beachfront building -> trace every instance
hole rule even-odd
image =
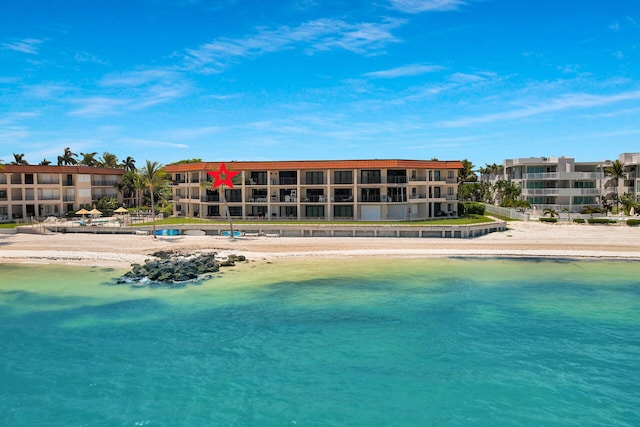
[[[624,194],[628,194],[636,198],[634,199],[640,202],[640,153],[623,153],[619,155],[618,161],[623,165],[623,175],[616,180],[614,176],[611,181],[610,191],[617,192],[618,195]]]
[[[541,213],[546,209],[553,209],[560,213],[564,208],[572,212],[578,212],[586,206],[598,207],[601,203],[604,176],[603,169],[606,165],[602,162],[575,162],[574,158],[566,157],[532,157],[528,158],[505,159],[498,173],[490,174],[490,183],[494,185],[501,180],[508,180],[520,186],[522,190],[522,198],[530,202],[532,209],[537,210]],[[496,196],[496,203],[500,202],[499,192]]]
[[[572,157],[540,157],[505,159],[499,168],[481,176],[481,180],[495,185],[499,180],[508,180],[520,186],[522,190],[522,198],[530,202],[532,208],[541,214],[545,209],[552,209],[559,213],[565,210],[572,212],[579,212],[587,206],[601,208],[614,202],[616,195],[630,194],[640,200],[640,153],[621,153],[618,160],[623,166],[623,173],[618,177],[607,176],[606,172],[614,163],[610,160],[591,162],[576,162]],[[500,194],[496,193],[496,203],[500,203]]]
[[[389,160],[335,160],[331,161],[300,161],[226,162],[227,170],[239,172],[239,183],[232,189],[226,189],[224,195],[231,217],[249,219],[346,220],[408,220],[432,218],[443,216],[457,216],[458,209],[457,192],[457,174],[462,165],[459,161]],[[224,204],[217,189],[212,190],[211,179],[207,172],[219,170],[220,163],[202,163],[168,165],[165,170],[171,174],[174,214],[180,216],[204,218],[218,218],[224,215]]]
[[[67,213],[77,211],[82,205],[91,205],[103,197],[112,196],[122,203],[122,197],[116,188],[125,172],[123,169],[80,166],[27,165],[4,165],[0,171],[0,220],[7,220],[54,217],[62,217]]]

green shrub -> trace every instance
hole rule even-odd
[[[632,226],[636,226],[640,225],[640,219],[629,219],[626,221],[627,225]]]
[[[583,224],[585,223],[585,219],[581,218],[577,218],[573,219],[573,221],[574,223]]]
[[[556,223],[558,222],[558,218],[553,217],[555,218],[540,217],[539,220],[540,222],[551,223]]]
[[[587,221],[590,224],[613,224],[617,223],[617,221],[607,218],[588,218]]]
[[[473,202],[463,202],[459,204],[464,215],[478,215],[483,216],[485,213],[485,205],[481,203]]]

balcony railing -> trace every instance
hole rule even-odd
[[[39,185],[59,185],[60,180],[38,180]]]
[[[69,196],[65,196],[63,197],[63,201],[68,202],[72,202],[76,200],[75,196],[73,195]]]
[[[371,202],[380,202],[381,200],[381,195],[361,195],[358,200],[360,202],[366,202],[364,203]]]
[[[293,177],[280,177],[278,181],[278,185],[296,185],[297,183],[297,178]]]
[[[337,203],[344,202],[353,202],[353,195],[342,195],[338,196],[334,196],[332,200],[333,201]]]
[[[117,181],[110,181],[99,180],[95,181],[92,181],[91,185],[94,186],[113,186],[117,185]]]

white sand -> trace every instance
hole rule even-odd
[[[640,227],[567,224],[544,224],[536,222],[509,222],[507,231],[495,233],[471,239],[431,238],[395,238],[299,237],[275,238],[262,236],[234,238],[215,236],[193,236],[159,237],[131,235],[62,234],[38,235],[24,234],[0,235],[0,263],[60,263],[78,265],[126,268],[132,263],[142,263],[153,251],[174,249],[195,250],[214,250],[222,254],[234,253],[244,255],[251,260],[271,260],[284,257],[345,257],[368,256],[391,257],[494,256],[536,257],[587,257],[621,259],[640,259]]]

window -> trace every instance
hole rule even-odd
[[[293,206],[281,206],[280,209],[280,216],[283,217],[297,217],[297,207]]]
[[[250,184],[253,185],[267,185],[267,173],[268,172],[265,171],[261,172],[251,172],[250,179]]]
[[[306,184],[324,184],[324,175],[323,171],[310,171],[306,172]]]
[[[578,205],[591,204],[595,204],[595,198],[592,196],[574,196],[573,201],[574,204]]]
[[[80,188],[82,189],[78,189],[78,196],[81,198],[86,198],[91,197],[91,190],[89,189],[84,189]]]
[[[337,202],[344,202],[353,201],[353,198],[352,189],[334,189],[334,201]]]
[[[242,190],[238,189],[228,189],[230,190],[225,190],[225,198],[227,202],[242,202]]]
[[[279,174],[279,185],[293,185],[297,184],[297,172],[295,171],[281,171]]]
[[[334,184],[353,184],[353,176],[352,171],[335,171],[334,174]]]
[[[229,212],[230,216],[235,217],[242,217],[242,207],[240,206],[231,206],[227,209],[229,209]]]
[[[334,218],[353,218],[353,206],[351,205],[338,205],[334,206]]]
[[[434,181],[440,181],[441,179],[440,175],[440,171],[439,170],[435,170],[437,171],[434,171]]]
[[[78,177],[77,181],[83,183],[87,183],[91,182],[91,177],[90,175],[82,174],[80,175],[78,175]]]
[[[595,188],[595,182],[593,181],[578,181],[574,182],[574,188]]]
[[[34,179],[33,174],[25,174],[25,184],[34,184]]]
[[[360,201],[365,202],[379,202],[381,201],[380,194],[380,189],[378,188],[363,188],[361,191],[361,197]]]
[[[207,206],[207,216],[214,217],[220,216],[220,212],[218,204],[214,206]]]
[[[307,205],[305,209],[305,215],[306,217],[315,218],[324,218],[324,206],[319,206]]]
[[[362,170],[361,173],[361,183],[365,184],[374,183],[381,183],[381,171],[379,170]]]
[[[454,193],[454,188],[452,187],[448,187],[447,191],[447,195],[452,196]]]
[[[453,170],[449,170],[448,173],[448,177],[449,179],[453,179],[454,177],[454,172]]]

